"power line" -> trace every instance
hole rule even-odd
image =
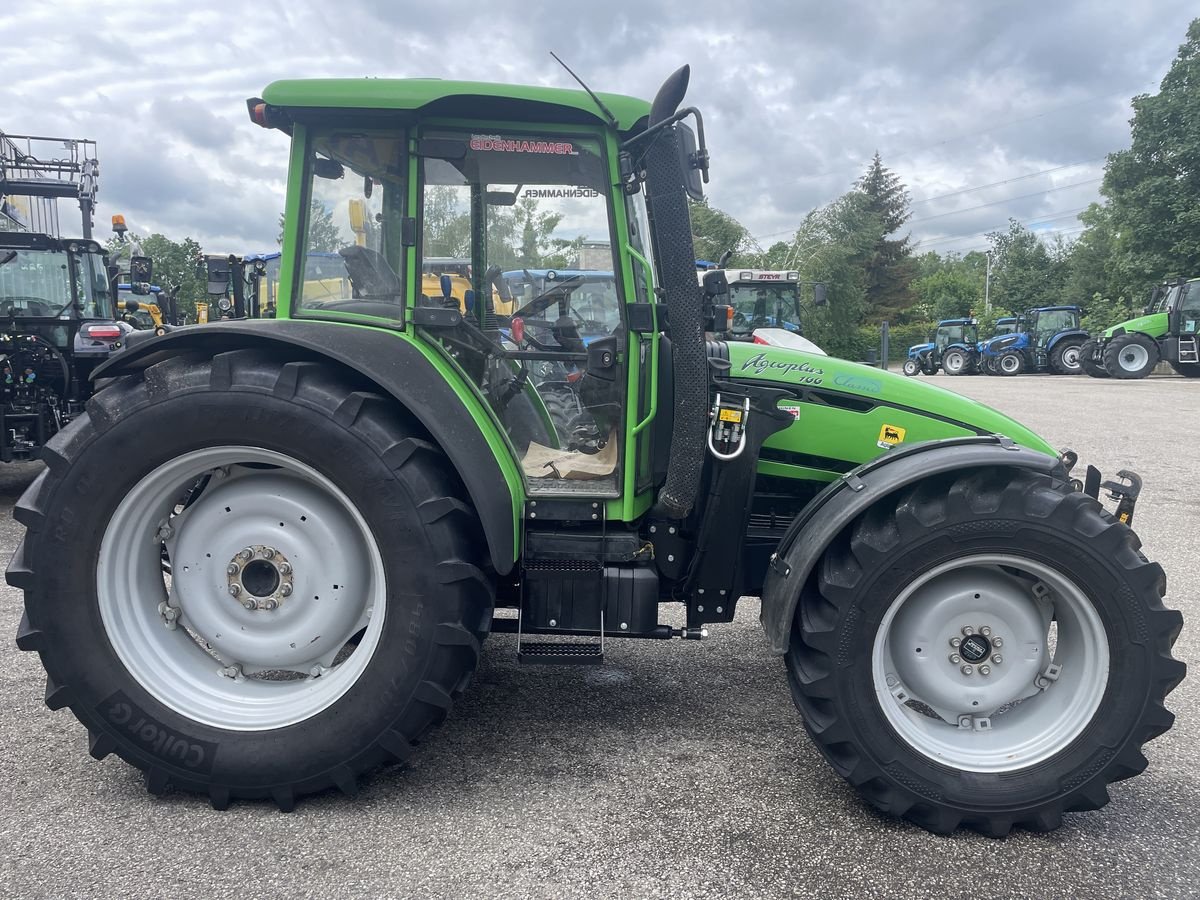
[[[937,244],[969,239],[974,237],[985,236],[993,231],[1006,227],[1009,223],[1006,221],[982,231],[966,234],[926,240],[920,240],[915,243],[913,249],[924,248]],[[1047,223],[1076,216],[1089,207],[1081,207],[1081,208],[1065,212],[1048,217],[1042,217],[1023,223],[1027,226]]]
[[[1007,179],[982,185],[965,188],[955,191],[910,201],[911,206],[984,190],[996,186],[1000,186],[1054,172],[1090,164],[1105,159],[1105,157],[1101,157],[1074,163],[1062,165]]]
[[[1046,194],[1099,182],[1102,178],[1093,178],[1071,184],[1032,193],[1005,198],[987,203],[909,221],[907,225],[912,225],[997,205],[1040,196]]]

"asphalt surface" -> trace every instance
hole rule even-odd
[[[1200,893],[1200,679],[1194,673],[1168,700],[1178,719],[1174,729],[1148,746],[1149,771],[1111,787],[1113,803],[1099,812],[1069,815],[1063,828],[1047,836],[1018,831],[1002,842],[966,832],[943,838],[871,813],[827,766],[808,740],[787,693],[781,661],[770,655],[757,625],[758,601],[744,600],[735,624],[715,628],[708,642],[611,642],[604,668],[518,667],[511,636],[493,636],[469,693],[408,768],[377,773],[353,801],[333,794],[307,799],[289,816],[265,804],[240,804],[221,814],[195,796],[148,796],[137,773],[114,757],[98,763],[87,756],[84,731],[67,711],[52,713],[42,703],[44,678],[36,655],[17,652],[13,640],[20,613],[20,592],[0,591],[0,799],[0,897],[122,896],[701,897],[1185,897]],[[1130,466],[1146,479],[1136,521],[1146,552],[1169,573],[1169,602],[1189,619],[1174,652],[1197,671],[1200,594],[1194,576],[1200,543],[1200,384],[1171,376],[1126,383],[1043,376],[954,379],[938,376],[934,382],[997,406],[1109,474]],[[0,554],[6,559],[20,533],[8,510],[39,468],[30,464],[0,468]]]

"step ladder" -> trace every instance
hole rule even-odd
[[[1189,337],[1180,336],[1178,344],[1178,361],[1181,363],[1200,363],[1200,353],[1198,353],[1198,347],[1197,336],[1194,335]]]
[[[595,665],[603,663],[605,651],[604,615],[601,611],[600,627],[598,640],[587,641],[578,639],[566,640],[543,640],[531,641],[523,638],[518,615],[517,646],[517,663],[526,664],[559,665]]]

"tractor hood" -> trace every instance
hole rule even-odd
[[[795,417],[795,423],[767,440],[759,469],[796,477],[833,477],[900,444],[984,434],[1002,434],[1032,450],[1057,456],[1057,449],[1017,421],[981,403],[924,382],[849,361],[783,348],[733,342],[726,345],[730,367],[728,377],[793,389],[795,399],[779,402]]]
[[[1134,318],[1110,327],[1103,332],[1103,338],[1109,339],[1120,333],[1139,332],[1156,339],[1167,333],[1169,329],[1168,314],[1164,311]]]
[[[931,342],[912,345],[908,350],[909,355],[910,355],[933,349],[936,345]]]

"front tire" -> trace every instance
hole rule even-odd
[[[1080,366],[1085,374],[1094,378],[1108,378],[1109,374],[1102,364],[1096,361],[1097,342],[1093,339],[1089,339],[1082,344],[1079,351]]]
[[[1111,377],[1119,379],[1138,379],[1146,377],[1153,371],[1159,360],[1159,350],[1156,342],[1147,336],[1139,333],[1128,333],[1112,338],[1104,354],[1105,367]]]
[[[1105,513],[1097,502],[1051,476],[1011,470],[986,470],[928,479],[862,515],[826,552],[798,608],[787,658],[792,693],[809,733],[830,763],[872,806],[940,833],[964,826],[1001,837],[1016,824],[1036,830],[1055,829],[1066,811],[1097,809],[1108,802],[1107,784],[1137,774],[1147,766],[1141,745],[1169,729],[1174,718],[1162,701],[1184,676],[1186,666],[1169,655],[1183,618],[1161,604],[1166,582],[1160,566],[1144,560],[1134,533]]]
[[[1022,374],[1025,370],[1026,364],[1024,355],[1018,351],[1012,351],[999,354],[994,364],[995,371],[1004,376],[1014,376]]]
[[[469,680],[491,617],[494,587],[479,565],[484,543],[453,469],[402,409],[318,363],[275,361],[255,351],[237,351],[199,362],[175,358],[117,380],[94,396],[83,416],[47,445],[47,469],[30,487],[15,511],[28,530],[6,574],[26,595],[18,646],[39,652],[47,672],[46,702],[53,710],[67,705],[89,731],[92,756],[114,753],[144,771],[151,793],[175,788],[206,794],[218,809],[238,798],[270,798],[287,811],[299,796],[334,786],[353,794],[363,772],[408,757],[416,740],[441,721]]]
[[[906,358],[902,367],[903,375],[911,377],[917,375],[920,371],[920,367],[915,359],[911,358]]]

